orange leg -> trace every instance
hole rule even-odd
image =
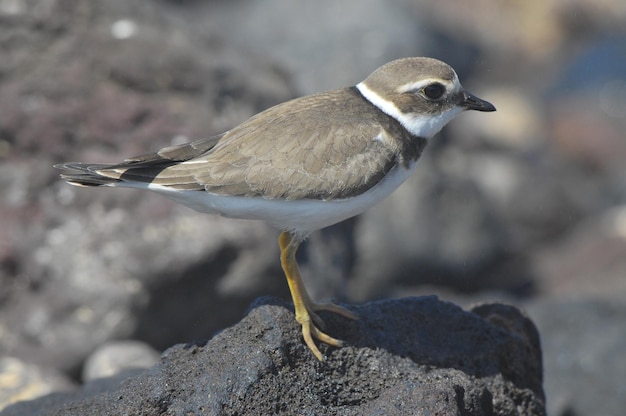
[[[352,312],[340,306],[330,303],[317,304],[312,302],[301,279],[295,256],[298,248],[302,240],[288,232],[282,232],[279,237],[279,244],[281,252],[281,264],[288,283],[294,304],[296,321],[302,325],[302,332],[305,342],[318,360],[323,361],[323,356],[313,341],[313,337],[324,343],[337,347],[341,347],[344,342],[331,337],[320,330],[315,326],[324,327],[323,322],[315,312],[321,310],[332,311],[350,319],[357,319],[357,316]]]

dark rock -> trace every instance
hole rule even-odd
[[[149,193],[76,190],[61,181],[52,164],[63,161],[116,161],[174,143],[220,133],[257,112],[295,95],[284,72],[263,58],[234,49],[209,32],[193,28],[164,11],[160,2],[115,0],[108,1],[24,0],[2,9],[0,81],[0,317],[0,354],[11,355],[45,367],[53,366],[77,377],[83,360],[100,344],[112,338],[140,338],[159,348],[207,334],[237,321],[251,300],[261,294],[283,295],[287,291],[278,264],[277,233],[262,224],[228,222],[195,213]],[[181,296],[173,302],[163,302],[165,292],[170,300],[175,286]]]
[[[376,296],[389,296],[394,287],[402,287],[430,284],[452,287],[462,291],[470,291],[492,286],[492,282],[486,282],[487,271],[493,269],[495,263],[508,255],[511,247],[506,224],[494,209],[487,196],[468,176],[467,169],[453,170],[446,154],[452,154],[433,143],[426,148],[415,174],[400,189],[363,215],[356,229],[356,239],[359,256],[355,268],[354,277],[350,282],[351,292],[357,300],[366,300]],[[516,276],[507,276],[507,280],[501,279],[500,284],[509,284]]]
[[[379,302],[350,308],[361,316],[357,322],[324,313],[329,333],[343,338],[348,344],[340,349],[320,346],[327,359],[319,363],[303,343],[292,313],[282,301],[266,298],[256,303],[240,323],[219,333],[210,342],[174,346],[163,354],[160,364],[100,394],[89,393],[88,385],[80,391],[66,395],[67,402],[59,406],[61,395],[48,396],[31,403],[18,404],[6,409],[2,416],[20,415],[23,409],[41,409],[31,415],[83,415],[87,414],[182,415],[210,414],[215,415],[289,414],[310,415],[340,414],[345,415],[382,414],[407,415],[428,414],[507,415],[545,415],[542,385],[541,355],[538,334],[532,323],[515,308],[499,304],[482,305],[469,312],[431,296]]]
[[[529,302],[525,307],[542,334],[542,345],[545,367],[545,393],[548,398],[547,402],[548,414],[558,416],[581,416],[594,415],[621,416],[626,408],[626,395],[624,379],[626,372],[626,361],[624,354],[626,347],[626,305],[622,297],[611,300],[599,298],[592,299],[581,297],[576,299],[563,295],[557,298],[549,300],[542,299]],[[589,280],[595,280],[590,276]]]

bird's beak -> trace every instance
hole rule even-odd
[[[460,105],[469,110],[475,110],[483,112],[491,112],[496,111],[495,106],[488,102],[479,98],[472,94],[464,90],[463,95],[463,99]]]

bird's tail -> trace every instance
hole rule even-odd
[[[98,173],[99,170],[110,168],[112,165],[98,164],[91,164],[68,162],[54,165],[54,167],[61,170],[62,172],[60,176],[70,184],[77,186],[91,187],[96,186],[112,186],[117,183],[118,183],[122,180],[105,176]]]
[[[114,186],[118,185],[134,187],[140,184],[144,185],[152,183],[161,171],[171,166],[203,155],[210,151],[223,135],[218,135],[188,143],[164,148],[156,152],[127,159],[120,163],[114,164],[92,164],[71,162],[58,164],[53,167],[62,170],[61,177],[69,183],[78,186]],[[169,186],[190,189],[189,184],[191,183],[193,189],[203,189],[202,185],[196,184],[195,181],[190,182],[187,174],[182,184],[173,183],[165,184]]]

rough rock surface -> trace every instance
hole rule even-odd
[[[260,223],[226,221],[193,212],[149,193],[74,189],[61,181],[52,165],[67,160],[114,161],[183,141],[219,133],[260,110],[293,96],[287,77],[264,59],[234,50],[205,32],[183,28],[155,2],[116,0],[107,1],[25,0],[0,4],[2,57],[0,76],[0,353],[47,367],[53,367],[76,376],[86,356],[109,339],[139,338],[162,350],[178,341],[191,339],[180,322],[189,322],[201,338],[236,321],[250,302],[260,294],[282,294],[287,291],[279,267],[275,240],[277,232]],[[175,311],[183,298],[186,307],[182,315]],[[221,322],[203,319],[207,316],[221,316]]]
[[[65,415],[110,414],[155,415],[255,415],[284,414],[313,415],[372,415],[376,414],[411,415],[545,415],[542,385],[542,364],[538,333],[532,322],[515,308],[499,304],[487,304],[475,307],[469,312],[434,297],[422,297],[377,302],[350,308],[361,316],[355,322],[339,317],[324,314],[329,333],[342,337],[348,344],[340,350],[321,345],[326,358],[322,363],[315,360],[301,341],[299,329],[288,306],[273,298],[260,299],[240,323],[221,332],[208,342],[175,346],[167,350],[157,366],[95,395],[88,385],[70,394],[60,393],[8,408],[1,415]]]

